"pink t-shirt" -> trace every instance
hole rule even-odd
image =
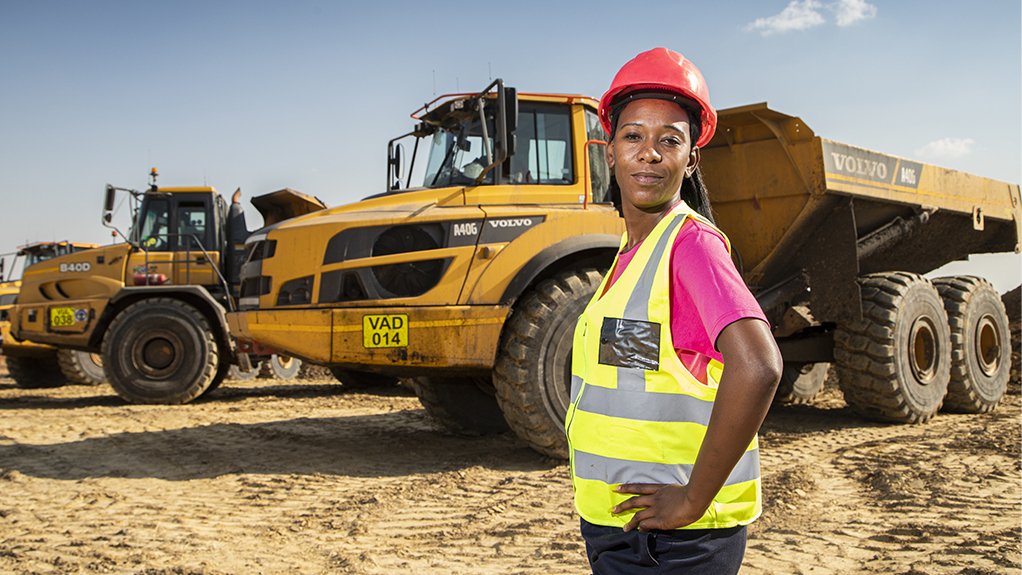
[[[724,237],[702,222],[689,218],[684,224],[672,248],[671,261],[671,333],[675,348],[683,364],[699,380],[706,384],[706,368],[711,359],[723,360],[714,343],[722,330],[735,321],[745,318],[754,318],[767,321],[761,308],[742,279],[728,253]],[[637,252],[636,246],[620,255],[607,287],[615,283]]]

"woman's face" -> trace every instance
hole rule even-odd
[[[691,145],[688,114],[682,107],[671,101],[652,99],[639,99],[628,104],[620,114],[615,135],[606,149],[607,159],[622,193],[622,204],[647,212],[665,211],[680,201],[680,189],[684,178],[690,176],[698,164],[699,154]]]

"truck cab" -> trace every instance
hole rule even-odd
[[[238,312],[228,314],[232,331],[298,357],[344,370],[407,378],[430,413],[452,427],[469,431],[535,428],[530,441],[554,453],[564,433],[553,420],[568,407],[570,345],[574,321],[618,250],[623,223],[607,194],[610,173],[605,158],[606,137],[596,115],[597,101],[580,95],[518,93],[498,80],[478,93],[442,96],[412,113],[413,129],[389,142],[385,188],[361,201],[289,220],[254,233],[249,239]],[[547,306],[547,317],[535,316],[537,306]],[[525,365],[523,354],[535,360],[535,365]],[[407,156],[404,145],[408,139],[413,152]]]

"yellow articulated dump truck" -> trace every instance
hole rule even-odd
[[[231,331],[293,355],[344,370],[409,378],[427,412],[451,428],[480,434],[510,428],[537,450],[553,456],[566,456],[563,419],[569,400],[571,341],[575,321],[615,255],[623,225],[606,191],[609,175],[595,100],[583,96],[517,93],[497,80],[481,93],[441,97],[413,114],[415,147],[409,159],[397,137],[389,144],[386,192],[350,204],[280,222],[249,236],[239,311],[227,314]],[[736,263],[769,316],[787,362],[786,395],[792,399],[814,395],[828,363],[835,362],[848,402],[867,416],[898,422],[924,422],[941,407],[975,412],[993,409],[1003,394],[1009,369],[1008,323],[996,293],[982,278],[960,277],[931,281],[920,275],[973,253],[1019,250],[1019,187],[818,138],[799,118],[780,114],[763,104],[721,111],[717,135],[702,152],[703,170],[719,223],[733,241]],[[408,185],[422,140],[427,148],[422,186]]]
[[[225,313],[234,307],[237,288],[236,278],[247,232],[240,204],[229,205],[213,187],[157,187],[155,168],[149,188],[141,192],[107,185],[103,221],[110,226],[118,194],[128,194],[133,205],[132,227],[122,243],[78,252],[47,260],[25,271],[16,305],[9,310],[12,334],[18,338],[101,355],[106,377],[120,397],[135,403],[186,403],[218,387],[235,363],[236,345],[226,325]],[[286,189],[252,199],[268,223],[325,208],[317,199]],[[290,368],[295,362],[277,356],[282,369]]]
[[[9,312],[16,300],[22,281],[12,279],[16,267],[20,264],[23,270],[49,259],[97,247],[98,244],[63,241],[50,242],[37,242],[19,247],[17,251],[0,260],[0,335],[0,353],[7,366],[9,374],[17,386],[23,388],[51,387],[71,383],[86,385],[97,385],[105,381],[101,360],[98,354],[68,349],[57,349],[51,346],[13,337],[10,332]],[[7,264],[7,275],[3,273]]]

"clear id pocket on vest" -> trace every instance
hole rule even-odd
[[[655,371],[659,369],[660,338],[660,323],[605,317],[600,331],[599,364]]]

